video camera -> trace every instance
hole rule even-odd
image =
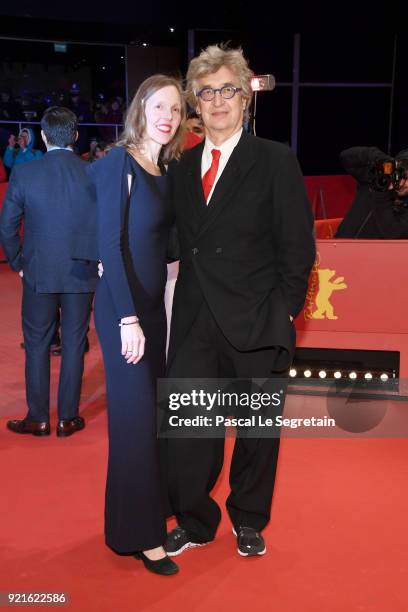
[[[398,191],[401,187],[402,181],[408,177],[408,159],[388,158],[375,161],[369,168],[369,183],[372,189],[382,192],[385,192],[389,190]]]

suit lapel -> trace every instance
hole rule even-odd
[[[197,223],[199,222],[203,213],[206,209],[206,204],[202,188],[201,175],[201,163],[202,153],[204,146],[204,142],[191,149],[190,158],[187,164],[187,190],[189,201],[189,210],[191,210]]]
[[[244,130],[241,137],[232,153],[225,168],[216,185],[208,206],[207,214],[204,218],[203,222],[199,229],[197,237],[204,233],[208,228],[218,217],[221,213],[233,200],[240,187],[242,182],[251,168],[255,164],[255,160],[252,154],[251,138]],[[205,204],[201,184],[201,171],[200,173],[198,183],[201,193],[201,199]]]

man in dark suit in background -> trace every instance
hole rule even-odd
[[[0,220],[0,237],[11,268],[20,274],[23,283],[22,318],[26,359],[25,373],[28,414],[24,419],[9,421],[7,425],[10,431],[22,434],[49,435],[50,354],[49,349],[54,334],[58,307],[61,312],[62,356],[58,394],[58,411],[57,436],[68,436],[84,428],[85,422],[78,414],[84,359],[84,350],[94,291],[98,277],[96,263],[71,259],[75,242],[83,229],[77,226],[81,211],[94,205],[93,188],[85,170],[86,164],[73,153],[72,147],[78,136],[76,115],[68,109],[61,107],[50,107],[45,113],[41,122],[43,140],[47,148],[47,154],[42,158],[14,168],[6,196]],[[24,219],[24,237],[22,242],[17,232]]]
[[[176,219],[180,248],[180,268],[175,290],[168,362],[168,378],[267,378],[279,375],[286,377],[295,347],[295,332],[293,320],[303,307],[310,272],[315,254],[311,208],[306,196],[303,179],[295,156],[287,146],[248,135],[242,127],[252,97],[251,72],[241,51],[211,45],[190,63],[187,79],[189,102],[201,116],[206,132],[205,141],[184,154],[174,172]],[[204,544],[214,539],[221,516],[220,509],[210,495],[222,467],[224,440],[219,438],[196,438],[169,438],[163,445],[163,463],[167,468],[169,500],[179,526],[168,535],[166,549],[169,555],[177,555],[187,548]],[[243,556],[265,554],[266,548],[261,532],[269,520],[280,438],[237,437],[230,472],[231,492],[227,501],[227,507],[237,539],[238,551]]]
[[[373,239],[408,239],[408,182],[407,178],[408,158],[408,150],[404,150],[397,154],[395,162],[403,164],[405,177],[400,180],[399,185],[392,189],[376,185],[376,175],[375,168],[378,163],[390,160],[390,156],[384,153],[376,147],[358,146],[344,150],[340,155],[340,160],[346,171],[357,180],[357,191],[350,208],[338,228],[335,237],[340,238]],[[381,179],[387,179],[384,174]]]

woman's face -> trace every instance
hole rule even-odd
[[[146,101],[145,110],[146,125],[145,132],[145,141],[152,141],[158,144],[163,145],[168,144],[175,134],[181,122],[181,101],[179,93],[175,86],[171,85],[162,88],[157,91]]]

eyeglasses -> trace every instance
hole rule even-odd
[[[195,92],[197,97],[199,97],[204,101],[210,101],[214,99],[216,92],[219,92],[222,98],[226,99],[230,99],[234,97],[236,93],[242,91],[242,87],[237,87],[230,85],[226,85],[220,88],[214,89],[210,87],[206,87],[200,90]]]

